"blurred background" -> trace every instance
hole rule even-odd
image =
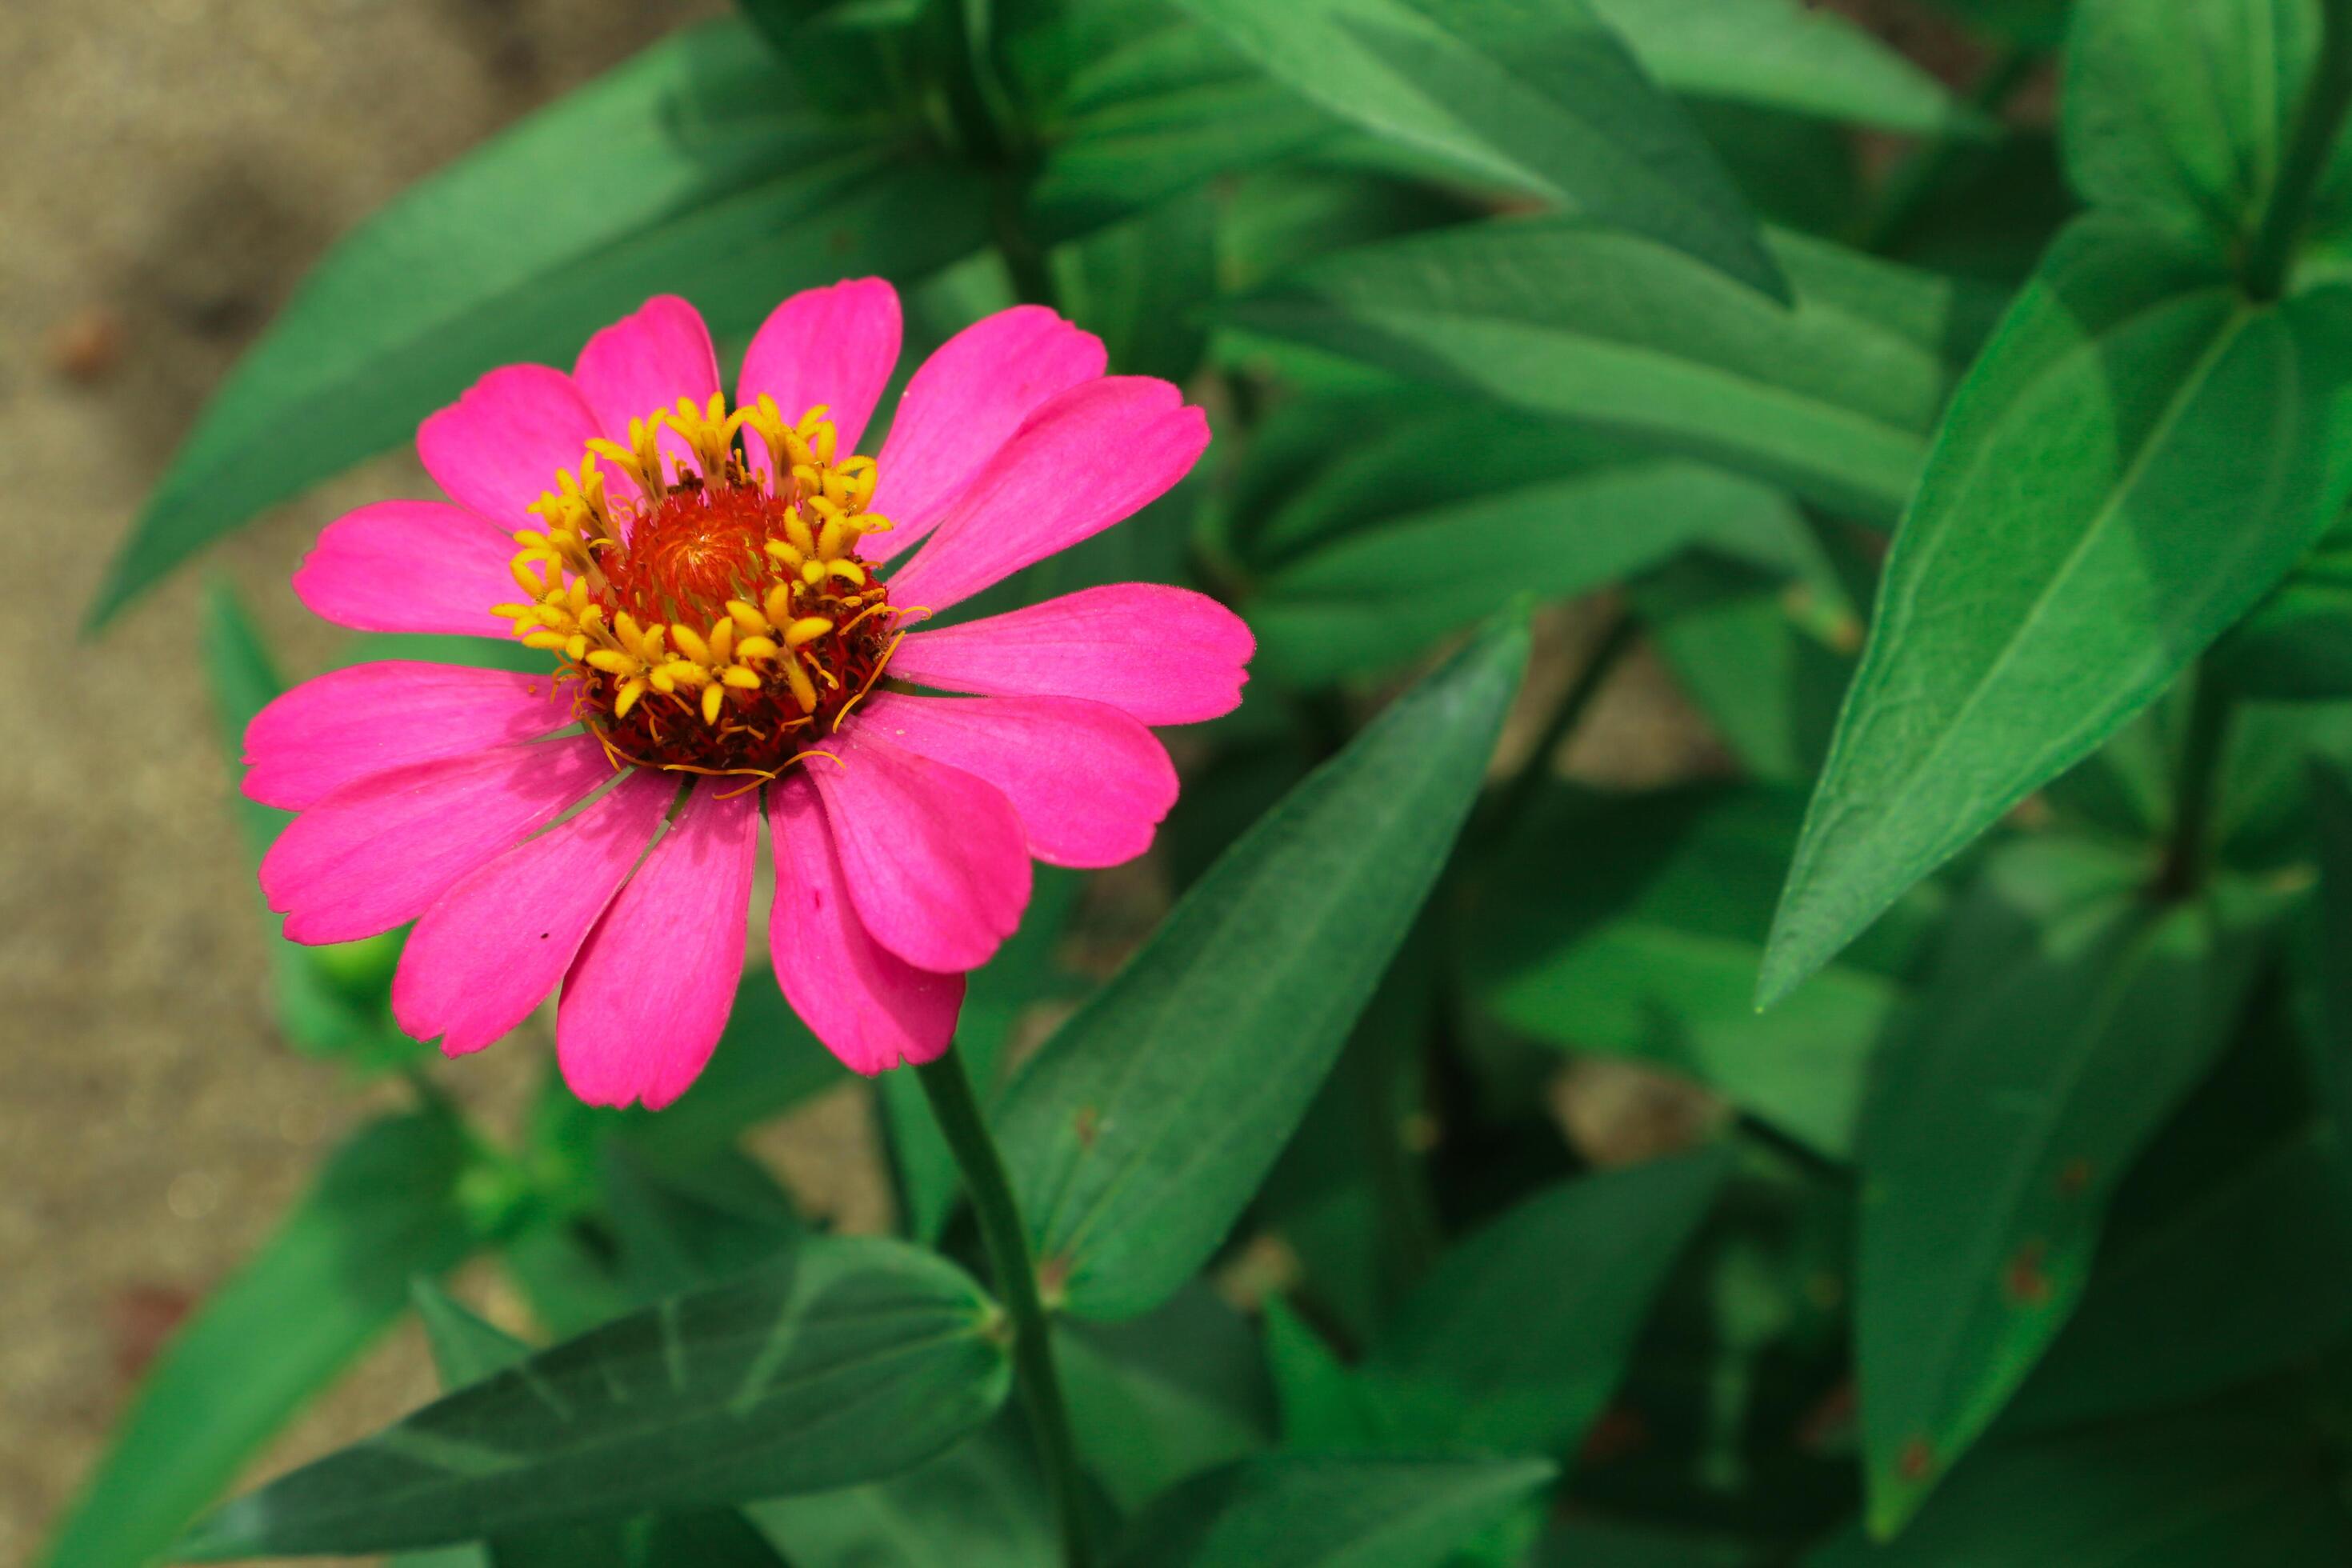
[[[188,1308],[268,1232],[331,1138],[371,1109],[340,1068],[289,1051],[272,1026],[262,926],[232,916],[254,892],[196,649],[207,573],[235,585],[291,669],[317,668],[333,634],[298,608],[285,580],[321,523],[366,499],[431,493],[406,452],[373,461],[272,512],[148,596],[92,643],[78,623],[135,510],[210,390],[333,237],[420,175],[681,23],[726,9],[716,0],[7,0],[0,28],[0,533],[11,605],[0,632],[19,675],[1,684],[0,1020],[12,1080],[0,1111],[0,1563],[24,1563],[84,1471],[154,1348]],[[1591,778],[1648,784],[1711,769],[1717,750],[1652,662],[1623,663],[1560,765]],[[854,1231],[887,1224],[864,1091],[853,1084],[792,1118],[764,1146],[810,1210]],[[352,1439],[430,1397],[436,1386],[416,1331],[407,1326],[254,1468],[259,1474]],[[1564,1102],[1571,1135],[1594,1147],[1675,1124],[1676,1091],[1624,1067],[1582,1076]],[[1837,4],[1952,80],[1978,68],[1952,31],[1901,0]],[[456,1089],[489,1106],[519,1100],[545,1045],[527,1036],[472,1061]],[[1549,623],[1527,702],[1544,710],[1576,666],[1585,621]]]

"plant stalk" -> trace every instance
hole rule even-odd
[[[2352,0],[2322,0],[2323,24],[2319,58],[2268,205],[2248,248],[2243,277],[2246,289],[2256,301],[2267,303],[2282,297],[2315,195],[2352,105]]]
[[[973,1093],[959,1051],[952,1050],[915,1070],[933,1113],[957,1163],[1013,1329],[1013,1361],[1016,1377],[1051,1492],[1060,1529],[1065,1568],[1090,1568],[1093,1560],[1086,1515],[1086,1497],[1069,1417],[1052,1353],[1050,1330],[1024,1229],[999,1153]]]

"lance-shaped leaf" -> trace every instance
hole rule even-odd
[[[1198,1479],[1166,1495],[1130,1526],[1127,1545],[1113,1560],[1118,1568],[1437,1568],[1471,1539],[1507,1518],[1553,1478],[1549,1464],[1525,1458],[1436,1459],[1274,1455],[1245,1460]]]
[[[744,333],[789,289],[868,271],[919,275],[981,242],[979,186],[797,108],[791,79],[740,23],[721,23],[679,34],[525,121],[398,199],[337,245],[223,385],[174,457],[101,588],[91,616],[102,620],[181,561],[262,508],[410,436],[420,419],[493,366],[523,360],[569,365],[590,333],[662,290],[695,299],[719,334]]]
[[[1516,621],[1489,630],[1388,710],[1222,856],[1131,961],[1024,1067],[996,1117],[1013,1182],[1048,1285],[1086,1316],[1130,1317],[1168,1299],[1221,1243],[1297,1125],[1437,877],[1481,783],[1526,658],[1527,630]]]
[[[1916,1010],[1915,1030],[1883,1051],[1863,1118],[1856,1312],[1860,1394],[1873,1528],[1891,1534],[1999,1413],[2055,1337],[2082,1295],[2110,1195],[2127,1165],[2212,1062],[2232,1022],[2252,965],[2243,927],[2262,909],[2224,886],[2207,902],[2161,904],[2143,896],[2138,859],[2078,843],[2026,841],[1996,855],[1960,910]]]
[[[2262,310],[2246,303],[2227,277],[2153,231],[2094,216],[2063,237],[1959,394],[1888,562],[1877,615],[1791,869],[1759,986],[1769,1003],[1832,955],[1910,885],[2113,733],[2280,579],[2344,505],[2351,465],[2352,289],[2330,289]]]
[[[1647,79],[1618,37],[1580,0],[1297,0],[1273,6],[1248,0],[1179,0],[1182,5],[1304,97],[1386,139],[1444,161],[1473,178],[1517,190],[1658,241],[1769,295],[1785,294],[1783,280],[1740,197],[1682,110]]]
[[[1267,290],[1228,307],[1228,321],[1246,333],[1297,342],[1515,406],[1592,423],[1764,479],[1871,520],[1893,520],[1911,491],[1946,398],[1993,316],[1978,289],[1867,258],[1822,241],[1775,234],[1769,242],[1795,292],[1785,308],[1652,240],[1579,218],[1506,218],[1374,245],[1318,260]]]
[[[368,1440],[319,1460],[220,1510],[181,1542],[181,1553],[205,1561],[263,1554],[360,1553],[482,1538],[661,1508],[677,1509],[839,1487],[906,1470],[981,1426],[1004,1399],[1009,1375],[996,1308],[953,1263],[880,1239],[810,1241],[766,1272],[661,1303],[531,1356],[507,1371],[446,1396]]]
[[[153,1562],[192,1518],[218,1494],[260,1446],[401,1314],[413,1275],[433,1275],[456,1264],[475,1239],[456,1195],[467,1152],[460,1129],[442,1115],[418,1115],[379,1121],[364,1129],[331,1158],[313,1189],[271,1239],[211,1296],[160,1357],[79,1503],[65,1519],[45,1562],[52,1568],[131,1568]]]
[[[1621,35],[1643,66],[1662,86],[1690,98],[1747,105],[1916,134],[1980,134],[1989,128],[1983,117],[1958,103],[1937,79],[1860,26],[1833,12],[1792,0],[1591,0],[1592,9]]]
[[[2078,0],[2069,51],[2063,140],[2070,178],[2085,200],[2207,241],[2211,253],[2224,258],[2258,226],[2278,174],[2317,51],[2321,7],[2310,0],[2180,0],[2158,7],[2129,0]]]
[[[1026,1426],[1009,1413],[946,1453],[896,1478],[844,1489],[763,1500],[743,1510],[794,1568],[1035,1568],[1055,1560],[1053,1513],[1028,1446]]]

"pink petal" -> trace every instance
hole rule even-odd
[[[595,924],[566,979],[558,1008],[557,1053],[565,1079],[581,1100],[592,1105],[664,1107],[683,1093],[706,1065],[724,1028],[742,970],[758,838],[757,793],[730,779],[698,784],[666,835]]]
[[[887,560],[917,542],[978,471],[1040,405],[1065,389],[1102,376],[1108,357],[1101,341],[1042,307],[1026,304],[995,313],[969,326],[944,343],[916,372],[903,395],[878,460],[878,481],[871,510],[895,521],[895,529],[866,537],[860,552],[874,560]]]
[[[855,725],[826,742],[842,764],[814,758],[803,764],[822,800],[856,913],[877,942],[915,967],[940,973],[959,973],[980,967],[1016,927],[1030,893],[1031,871],[1021,819],[1001,792],[968,773],[914,755],[870,733],[867,726]]]
[[[356,781],[324,796],[286,827],[261,862],[260,881],[271,909],[286,914],[285,935],[303,943],[338,942],[377,934],[416,918],[463,876],[544,826],[613,776],[612,767],[595,739],[582,736],[410,764]]]
[[[509,531],[540,526],[529,508],[544,492],[555,490],[557,471],[580,468],[588,440],[603,433],[593,411],[570,376],[548,366],[523,364],[504,367],[483,376],[455,403],[428,417],[418,429],[417,452],[425,467],[452,500]]]
[[[1011,612],[945,628],[911,633],[901,641],[888,667],[890,676],[948,690],[991,695],[1066,695],[1109,704],[1150,725],[1187,724],[1221,716],[1237,706],[1255,643],[1244,620],[1215,600],[1189,590],[1156,584],[1121,584],[1083,590]]]
[[[865,279],[804,291],[782,301],[760,328],[747,351],[738,385],[738,406],[752,406],[762,393],[772,397],[785,420],[796,421],[813,405],[826,405],[836,430],[840,458],[854,452],[895,365],[901,341],[900,306],[895,290],[886,279]],[[764,443],[754,434],[746,438],[755,462],[766,461]]]
[[[654,837],[677,787],[674,775],[633,769],[614,788],[581,813],[480,866],[452,887],[423,914],[407,940],[392,987],[392,1005],[403,1029],[422,1041],[441,1037],[443,1052],[454,1056],[480,1049],[512,1032],[556,987],[586,936]]]
[[[769,813],[777,882],[770,929],[773,970],[787,1001],[821,1041],[853,1070],[870,1076],[899,1065],[929,1062],[946,1051],[952,1038],[966,984],[962,976],[918,970],[879,945],[867,931],[851,904],[846,879],[815,789],[805,776],[795,774],[770,787]]]
[[[486,521],[459,507],[433,502],[385,501],[361,507],[329,524],[292,577],[295,593],[313,613],[342,626],[371,631],[505,637],[508,626],[490,613],[491,606],[521,596],[508,567],[519,546]]]
[[[715,352],[705,322],[691,304],[675,295],[652,298],[637,311],[593,335],[580,355],[572,377],[605,437],[626,447],[630,421],[674,408],[680,397],[689,397],[699,410],[722,388]],[[673,430],[661,437],[662,450],[673,458],[691,457],[691,446]]]
[[[877,731],[905,750],[972,774],[1001,791],[1022,817],[1031,856],[1052,864],[1092,868],[1121,864],[1144,853],[1178,795],[1178,777],[1163,746],[1139,720],[1105,704],[1062,697],[952,698],[909,697],[886,693],[875,698],[853,721],[865,734]]]
[[[390,661],[337,669],[298,686],[268,704],[248,724],[244,737],[245,795],[265,805],[299,811],[346,784],[399,766],[539,738],[575,721],[573,696],[549,676],[427,663]]]
[[[1144,377],[1105,377],[1068,389],[1040,407],[950,510],[919,553],[890,583],[892,597],[899,605],[944,609],[1031,563],[1063,550],[1131,515],[1173,486],[1195,463],[1210,439],[1204,414],[1181,403],[1181,393],[1170,383]]]

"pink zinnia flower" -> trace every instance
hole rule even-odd
[[[782,992],[819,1038],[860,1073],[935,1058],[950,1043],[968,971],[985,963],[1022,918],[1034,858],[1069,867],[1108,867],[1143,853],[1178,792],[1171,760],[1148,726],[1206,721],[1236,706],[1253,639],[1234,614],[1197,593],[1139,583],[1096,588],[942,630],[909,626],[1134,513],[1184,476],[1209,441],[1204,416],[1162,380],[1106,376],[1102,343],[1043,308],[1009,309],[958,333],[912,376],[877,458],[853,457],[899,352],[900,306],[889,284],[867,279],[795,295],[773,311],[750,345],[730,412],[705,323],[685,300],[661,297],[591,340],[571,374],[532,364],[496,370],[420,426],[418,456],[455,504],[380,501],[331,522],[293,579],[312,611],[360,630],[514,636],[551,656],[546,676],[394,661],[332,671],[273,701],[247,731],[247,795],[299,814],[262,863],[261,885],[296,942],[341,942],[415,921],[392,989],[401,1026],[460,1055],[507,1035],[562,983],[556,1044],[570,1086],[590,1103],[667,1105],[697,1078],[719,1039],[741,972],[763,798],[777,874],[770,943]],[[964,696],[907,695],[902,681]]]

